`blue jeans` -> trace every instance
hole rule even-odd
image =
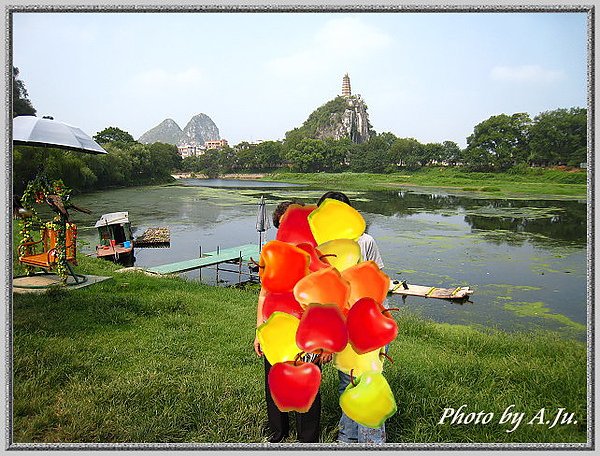
[[[386,439],[385,432],[385,423],[381,427],[375,429],[364,426],[352,420],[342,411],[342,415],[339,424],[338,441],[345,443],[385,443]],[[339,391],[340,395],[344,392],[345,388],[349,385],[351,380],[350,375],[346,374],[342,371],[338,371],[340,381],[339,386]]]

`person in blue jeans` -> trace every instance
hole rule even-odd
[[[370,428],[362,425],[352,420],[342,411],[339,427],[337,442],[342,443],[385,443],[386,439],[385,426],[385,422],[380,428]],[[366,233],[362,234],[357,241],[361,250],[361,255],[364,261],[375,261],[381,270],[384,266],[384,264],[377,245],[373,237]],[[340,192],[331,191],[324,194],[317,203],[318,207],[326,198],[335,199],[351,206],[349,199],[345,194]],[[339,394],[341,395],[350,383],[351,379],[350,375],[338,370],[339,382]],[[387,302],[383,302],[384,307],[388,307]],[[388,346],[384,349],[387,353]]]

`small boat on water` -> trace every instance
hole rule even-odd
[[[103,214],[95,225],[99,232],[100,242],[96,247],[96,251],[97,257],[117,262],[124,265],[133,265],[134,261],[134,245],[130,221],[127,211]]]

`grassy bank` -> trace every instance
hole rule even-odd
[[[257,290],[223,289],[172,278],[156,278],[137,273],[118,273],[114,264],[83,257],[78,272],[113,276],[112,280],[77,290],[56,290],[44,295],[15,295],[13,303],[14,356],[14,442],[262,442],[266,433],[262,362],[252,351]],[[484,333],[467,327],[436,324],[401,311],[396,313],[400,333],[389,349],[394,363],[387,363],[384,371],[398,404],[398,413],[387,422],[388,442],[586,442],[586,352],[584,344],[544,332],[529,334]],[[339,415],[336,370],[329,364],[323,370],[322,442],[334,442]],[[486,425],[437,424],[445,407],[457,408],[467,403],[467,412],[494,412],[494,418]],[[550,426],[526,423],[543,407],[548,419],[552,420],[559,406],[574,414],[577,424]],[[526,413],[524,421],[514,432],[505,432],[513,427],[497,424],[503,411],[512,404],[515,411]]]
[[[473,193],[493,197],[524,198],[532,196],[541,198],[548,197],[570,199],[586,199],[586,174],[585,170],[569,171],[554,169],[526,169],[513,173],[484,173],[468,172],[454,168],[425,168],[417,171],[388,174],[351,173],[274,173],[266,176],[264,180],[270,180],[305,184],[322,189],[355,190],[365,190],[434,188],[452,193]]]

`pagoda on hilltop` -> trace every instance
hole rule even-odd
[[[342,87],[342,96],[345,97],[349,97],[352,95],[351,92],[351,88],[349,74],[348,76],[347,72],[343,78]]]

